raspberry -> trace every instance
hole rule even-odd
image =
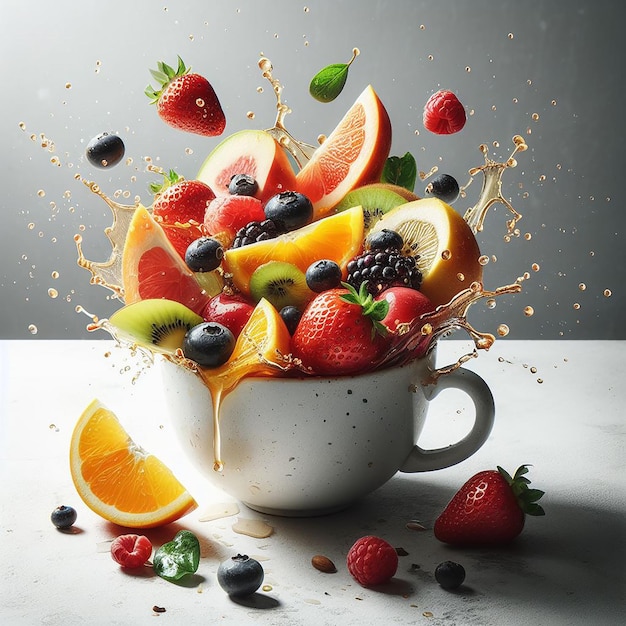
[[[464,127],[466,120],[466,115],[464,107],[455,94],[450,91],[444,90],[439,90],[429,98],[424,108],[423,119],[424,128],[436,134],[452,134],[460,131]]]
[[[145,536],[133,534],[128,534],[119,536],[112,541],[111,548],[111,555],[114,560],[123,567],[128,568],[136,568],[141,566],[150,558],[152,551],[152,545],[149,539]]]
[[[398,565],[398,558],[397,551],[389,543],[382,539],[374,536],[366,536],[357,540],[350,549],[347,556],[347,568],[351,575],[363,586],[377,585],[386,582],[395,575]]]

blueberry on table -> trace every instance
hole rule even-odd
[[[254,559],[246,555],[237,554],[237,555],[221,563],[218,568],[217,575],[218,582],[224,591],[231,596],[240,597],[248,596],[256,592],[263,582],[264,576],[264,570],[260,563]]]
[[[185,357],[194,361],[201,366],[210,368],[217,367],[225,363],[233,352],[236,340],[232,332],[220,323],[214,322],[203,322],[191,328],[184,336],[182,350]]]
[[[77,512],[72,506],[60,505],[54,509],[51,515],[51,520],[54,526],[59,529],[66,529],[71,527],[76,522],[77,516]]]
[[[435,570],[435,578],[442,588],[449,590],[457,589],[464,582],[465,576],[465,570],[463,566],[453,561],[446,561],[439,564]]]
[[[121,161],[125,153],[125,148],[124,143],[118,135],[103,132],[91,140],[88,144],[86,150],[86,155],[89,162],[96,167],[104,169],[114,166]]]

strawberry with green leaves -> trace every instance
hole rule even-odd
[[[145,93],[157,107],[157,111],[162,120],[174,128],[184,131],[206,136],[217,136],[223,133],[226,123],[225,118],[221,105],[213,88],[206,78],[189,70],[185,65],[182,59],[178,56],[178,65],[176,69],[163,62],[158,62],[158,70],[151,70],[152,75],[158,83],[158,88],[154,88],[150,85],[146,88]]]
[[[304,311],[292,339],[292,355],[301,360],[303,366],[313,374],[330,376],[361,373],[371,368],[380,357],[387,346],[387,329],[381,322],[387,313],[390,304],[386,300],[375,301],[367,289],[367,282],[363,282],[358,293],[350,284],[342,283],[344,288],[334,288],[319,293],[308,305]]]
[[[171,169],[164,177],[164,182],[150,184],[150,188],[155,197],[152,207],[152,214],[164,229],[166,235],[183,259],[187,248],[190,243],[203,235],[202,225],[204,221],[206,209],[215,196],[209,185],[197,180],[187,180],[181,177]]]
[[[497,470],[488,470],[480,472],[469,479],[453,497],[441,515],[435,521],[434,534],[440,541],[454,545],[504,545],[509,543],[522,532],[526,515],[540,516],[545,514],[544,509],[536,502],[545,494],[541,490],[529,488],[530,480],[525,476],[528,472],[528,465],[522,465],[512,478],[505,470],[498,466]]]

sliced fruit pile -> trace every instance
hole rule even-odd
[[[368,86],[298,172],[286,147],[269,131],[243,130],[228,136],[208,155],[194,180],[184,180],[171,171],[158,188],[151,210],[139,206],[130,224],[122,257],[124,307],[109,320],[119,336],[152,349],[184,357],[212,375],[240,362],[246,351],[244,373],[260,370],[249,366],[250,357],[263,365],[264,376],[281,371],[265,365],[279,360],[312,375],[356,374],[376,367],[391,349],[394,335],[415,331],[416,321],[482,279],[480,252],[474,234],[458,212],[439,198],[454,201],[459,192],[455,180],[433,180],[422,199],[406,186],[391,183],[383,175],[390,161],[391,124],[386,110],[372,86]],[[176,71],[161,63],[154,75],[164,86],[162,92],[149,90],[164,121],[183,130],[187,122],[176,125],[176,97],[187,100],[184,116],[199,119],[187,91],[195,94],[195,76],[180,62]],[[279,355],[266,353],[248,324],[259,317],[266,320],[276,318],[265,330],[277,335],[268,342]],[[220,122],[205,131],[219,134],[225,126],[219,101],[208,95],[201,102],[213,101],[215,110],[206,117]],[[423,354],[428,342],[420,342],[420,351],[405,355],[407,360]]]

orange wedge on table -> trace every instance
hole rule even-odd
[[[398,232],[403,238],[406,252],[417,256],[417,264],[423,276],[420,291],[436,305],[447,304],[453,297],[476,281],[482,281],[483,267],[479,261],[481,253],[473,232],[462,216],[449,205],[436,198],[427,198],[403,204],[390,211],[374,224],[372,232],[388,229]]]
[[[70,444],[70,468],[75,487],[86,505],[103,518],[118,525],[135,528],[148,528],[163,525],[178,519],[196,508],[196,502],[174,475],[159,459],[143,450],[133,442],[113,413],[95,399],[85,410],[75,426]]]
[[[275,238],[258,242],[237,248],[230,249],[225,252],[224,263],[227,272],[232,273],[232,280],[236,287],[245,294],[249,294],[250,278],[258,267],[270,261],[283,261],[297,266],[304,273],[311,263],[323,259],[333,260],[343,268],[361,249],[364,231],[364,218],[362,208],[359,206],[319,220],[297,230],[286,233]]]
[[[311,200],[314,206],[316,219],[326,214],[352,189],[370,183],[379,181],[391,147],[391,125],[388,113],[372,87],[368,86],[362,93],[333,131],[315,152],[310,160],[296,175],[297,189]]]
[[[200,313],[209,297],[216,294],[207,292],[199,283],[194,274],[187,266],[169,240],[160,224],[153,218],[145,207],[139,206],[133,215],[126,238],[122,258],[122,278],[125,304],[131,304],[140,300],[155,298],[164,298],[182,303],[195,312]],[[221,290],[222,285],[218,276],[212,272],[208,274],[215,277],[215,293]]]

